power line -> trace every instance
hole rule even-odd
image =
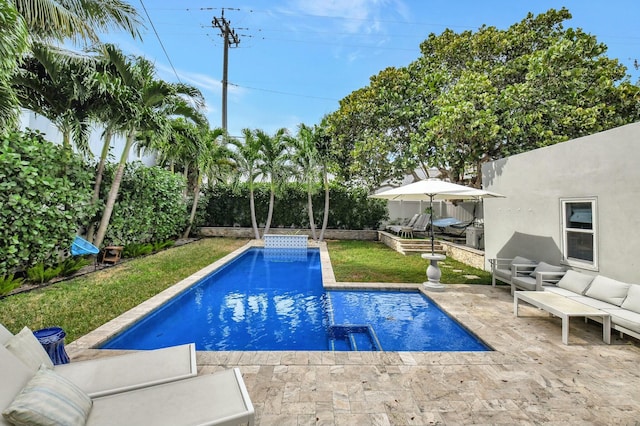
[[[139,0],[150,24],[160,45],[173,71],[178,81],[182,84],[182,82],[173,64],[157,31],[144,4],[143,0]]]

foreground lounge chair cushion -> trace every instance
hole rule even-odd
[[[235,368],[183,380],[93,399],[94,403],[86,425],[110,425],[127,426],[152,425],[156,426],[195,425],[221,425],[254,424],[254,409],[241,376],[239,369]]]
[[[551,265],[545,262],[540,262],[530,274],[531,277],[535,278],[537,272],[556,272],[561,273],[566,272],[564,268],[559,266]]]
[[[557,284],[557,287],[565,289],[577,294],[583,295],[587,289],[592,282],[595,277],[590,275],[580,273],[572,270],[568,270],[565,274],[560,280]]]
[[[183,379],[197,375],[196,353],[194,344],[186,344],[161,349],[141,351],[119,355],[103,357],[89,360],[72,362],[68,364],[57,365],[53,368],[58,374],[75,383],[93,398],[111,394]]]
[[[606,302],[617,306],[621,305],[627,296],[630,284],[622,282],[606,277],[600,275],[595,277],[592,283],[585,293],[586,296]]]
[[[640,285],[631,284],[628,290],[627,296],[621,305],[621,308],[629,310],[640,314]]]
[[[53,368],[53,363],[47,353],[42,346],[31,330],[25,326],[19,333],[10,337],[5,343],[5,347],[33,371],[36,371],[42,363],[49,368]]]
[[[67,426],[84,425],[92,406],[92,401],[88,395],[71,382],[58,375],[54,371],[43,365],[19,393],[7,408],[3,410],[2,414],[9,422],[15,425],[32,425],[54,426],[63,425]]]

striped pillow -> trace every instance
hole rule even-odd
[[[49,426],[64,425],[72,426],[85,424],[92,406],[92,401],[88,395],[74,384],[65,378],[57,374],[43,364],[34,376],[18,394],[13,401],[2,413],[6,420],[14,425],[45,425]]]

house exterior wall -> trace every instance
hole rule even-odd
[[[506,198],[484,199],[485,219],[485,268],[489,268],[488,259],[499,257],[511,258],[517,255],[560,265],[562,257],[562,235],[561,198],[592,197],[597,198],[596,221],[598,266],[596,270],[570,267],[583,272],[602,275],[628,282],[640,283],[640,166],[640,122],[487,163],[483,167],[483,189],[503,194]]]
[[[30,129],[36,130],[44,134],[46,139],[54,143],[62,144],[62,135],[52,122],[45,117],[28,110],[23,110],[20,117],[20,130]],[[89,147],[94,159],[97,161],[100,157],[103,145],[102,133],[103,129],[93,128],[89,137]],[[114,135],[112,139],[110,154],[107,161],[115,164],[119,161],[126,142],[123,136]],[[128,162],[140,161],[147,166],[152,166],[156,164],[155,160],[155,156],[149,155],[138,156],[135,146],[130,151],[128,157]]]

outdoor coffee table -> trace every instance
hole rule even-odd
[[[565,345],[568,345],[569,321],[570,317],[602,317],[603,321],[603,339],[605,343],[610,344],[611,334],[611,319],[610,314],[601,310],[594,308],[557,294],[543,291],[516,291],[514,294],[514,315],[518,317],[518,305],[520,300],[524,301],[534,306],[544,310],[562,319],[562,340]]]

